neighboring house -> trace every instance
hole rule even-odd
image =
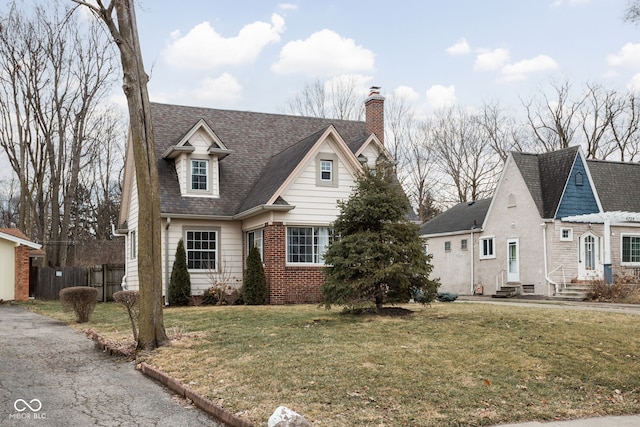
[[[384,98],[374,89],[366,101],[366,122],[351,121],[157,104],[151,105],[159,174],[162,224],[163,292],[165,296],[178,241],[184,239],[193,295],[201,294],[216,283],[237,287],[242,285],[245,260],[251,246],[258,247],[262,255],[271,304],[298,303],[315,303],[321,300],[320,285],[324,282],[323,253],[332,236],[330,225],[339,213],[337,201],[350,197],[358,173],[365,164],[373,168],[381,156],[389,157],[384,148]],[[137,194],[132,151],[129,145],[126,159],[119,232],[126,235],[126,288],[138,289],[137,260],[137,241],[138,217]]]
[[[560,294],[568,283],[597,280],[634,279],[640,275],[640,164],[591,160],[587,160],[579,146],[543,154],[510,153],[492,199],[457,205],[421,226],[421,231],[434,265],[433,276],[441,278],[441,289],[465,295],[476,293],[495,295],[501,288],[513,285],[518,292],[549,296]]]
[[[40,250],[41,246],[29,240],[27,236],[17,229],[12,229],[0,228],[0,300],[7,301],[13,300],[20,301],[25,301],[29,299],[29,287],[30,257],[33,250]]]

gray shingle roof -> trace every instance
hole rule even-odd
[[[287,177],[286,171],[294,168],[302,152],[312,146],[313,138],[332,124],[351,149],[360,146],[366,135],[364,122],[238,111],[151,103],[160,185],[161,213],[168,214],[206,215],[228,217],[265,202]],[[181,197],[179,185],[173,160],[161,159],[168,147],[177,143],[201,118],[205,121],[232,153],[219,162],[220,198]]]
[[[553,218],[560,202],[568,178],[579,149],[578,145],[565,149],[541,154],[511,153],[514,160],[519,169],[542,218]]]
[[[437,216],[421,226],[420,234],[423,235],[437,234],[470,230],[481,227],[483,223],[491,202],[491,198],[472,202],[464,202],[458,204]]]
[[[587,163],[589,169],[604,211],[607,212],[619,211],[634,212],[640,212],[640,164],[636,163],[628,163],[593,160],[588,160]]]

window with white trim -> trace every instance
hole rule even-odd
[[[135,230],[132,230],[130,234],[130,258],[134,260],[137,256],[137,235]]]
[[[321,176],[321,180],[324,181],[332,181],[333,171],[333,161],[331,160],[321,160],[320,162]]]
[[[562,228],[561,231],[560,240],[563,241],[573,241],[573,239],[572,228]]]
[[[640,264],[640,235],[622,235],[621,243],[622,247],[622,256],[621,260],[623,264]]]
[[[214,230],[186,230],[186,245],[187,265],[189,270],[203,270],[216,271],[217,266],[218,242],[217,244],[218,232]]]
[[[324,264],[323,257],[326,250],[333,237],[333,230],[328,227],[287,227],[287,263],[294,263]]]
[[[445,252],[450,252],[451,250],[451,241],[445,241],[444,244],[444,248]]]
[[[247,246],[249,251],[251,248],[255,247],[259,250],[261,260],[264,260],[263,255],[263,230],[262,229],[258,230],[247,232]]]
[[[191,190],[209,191],[209,161],[201,159],[192,159],[190,163],[191,165]]]
[[[496,258],[495,251],[495,237],[491,237],[479,238],[479,258],[481,259]]]
[[[460,242],[460,248],[462,251],[466,251],[468,248],[468,240],[466,239],[462,239]]]

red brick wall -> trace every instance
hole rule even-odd
[[[17,301],[27,301],[29,297],[29,247],[21,245],[15,248],[15,292],[14,299]]]
[[[269,292],[269,304],[318,303],[322,300],[320,287],[324,281],[323,266],[286,266],[286,226],[281,223],[265,224],[264,233],[264,266]]]
[[[384,143],[384,98],[377,91],[373,91],[369,96],[365,102],[365,114],[366,116],[365,131],[367,135],[374,133],[383,145]]]

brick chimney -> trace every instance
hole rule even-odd
[[[383,145],[384,143],[384,97],[380,93],[380,87],[372,86],[370,89],[370,93],[368,97],[365,101],[365,107],[366,125],[365,130],[367,135],[374,133]]]

